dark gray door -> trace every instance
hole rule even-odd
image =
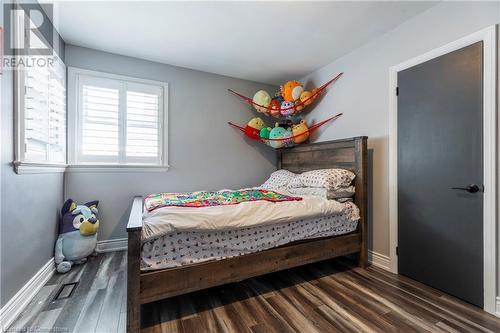
[[[480,42],[404,70],[398,74],[398,261],[399,273],[441,290],[478,306],[483,307],[483,151],[482,147],[483,91],[482,82],[483,56],[483,46]]]

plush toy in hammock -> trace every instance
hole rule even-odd
[[[97,233],[99,226],[99,221],[97,217],[98,211],[97,209],[98,201],[93,201],[80,206],[70,198],[64,204],[61,211],[61,220],[59,228],[59,236],[56,243],[55,250],[55,261],[58,273],[65,273],[69,271],[74,264],[81,264],[86,262],[88,256],[94,252],[97,244]]]
[[[247,124],[244,130],[246,135],[250,138],[256,140],[260,138],[260,131],[265,125],[264,121],[259,117],[255,117],[250,120]]]
[[[271,101],[271,97],[267,91],[263,90],[259,90],[259,91],[255,93],[254,98],[253,96],[254,107],[258,112],[262,112],[263,113],[267,112],[267,109],[266,109],[269,105]]]

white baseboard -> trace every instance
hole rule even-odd
[[[368,253],[368,259],[371,264],[375,266],[385,270],[390,271],[390,259],[389,257],[373,251],[369,250]]]
[[[114,239],[102,241],[98,241],[96,249],[96,252],[100,253],[116,251],[122,250],[126,250],[128,246],[128,242],[127,238],[122,238],[120,239]]]
[[[496,298],[496,308],[495,315],[498,317],[500,317],[500,298],[498,295]]]
[[[0,315],[1,331],[4,332],[12,323],[40,290],[48,281],[52,277],[56,270],[53,257],[16,293],[0,310]]]

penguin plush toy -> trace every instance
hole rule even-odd
[[[61,219],[59,227],[59,236],[56,243],[55,250],[55,262],[58,273],[65,273],[69,271],[74,264],[81,264],[87,261],[87,257],[93,253],[97,244],[97,233],[99,226],[99,221],[97,217],[98,211],[98,201],[93,201],[79,206],[73,199],[68,199],[64,204],[61,211]]]

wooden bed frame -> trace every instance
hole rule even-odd
[[[366,218],[367,194],[367,137],[352,138],[316,143],[306,144],[290,148],[277,149],[278,159],[278,169],[282,168],[295,172],[302,172],[317,169],[338,167],[351,170],[356,174],[355,183],[356,192],[354,200],[360,211],[360,219],[357,230],[349,234],[297,242],[251,254],[225,259],[153,271],[140,272],[143,198],[134,197],[127,227],[128,237],[127,305],[127,332],[140,332],[141,320],[141,304],[147,303],[199,290],[245,279],[264,274],[349,254],[359,254],[359,265],[364,269],[367,264],[367,222]]]

